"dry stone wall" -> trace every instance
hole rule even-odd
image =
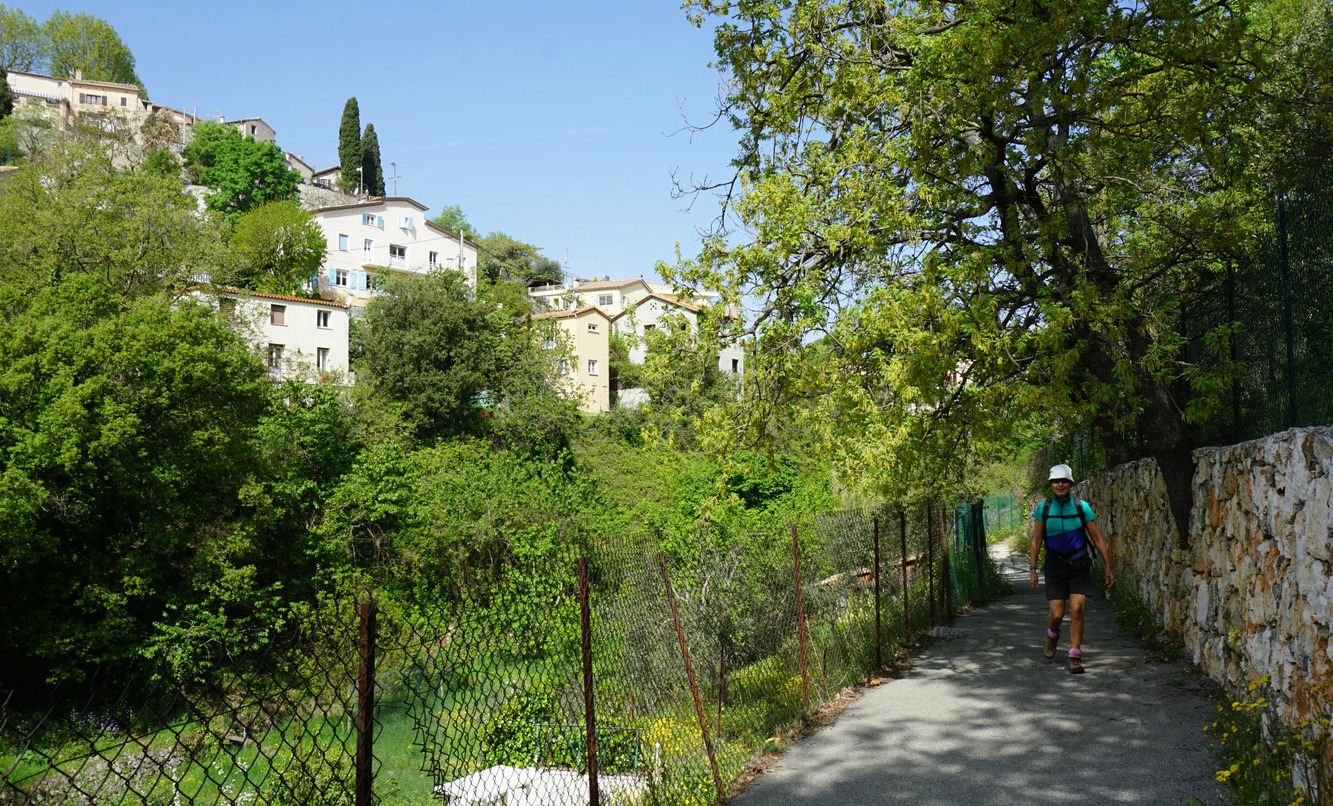
[[[1303,428],[1232,446],[1197,450],[1188,548],[1180,548],[1162,479],[1154,460],[1144,460],[1101,473],[1080,485],[1079,494],[1094,506],[1104,533],[1109,533],[1112,559],[1121,584],[1132,585],[1138,596],[1155,610],[1168,632],[1182,640],[1205,673],[1231,687],[1242,687],[1268,674],[1278,697],[1278,710],[1293,726],[1306,718],[1327,718],[1333,705],[1333,534],[1333,428]]]

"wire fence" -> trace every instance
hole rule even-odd
[[[329,593],[291,611],[281,624],[238,637],[227,646],[190,646],[45,690],[0,696],[0,804],[232,804],[602,803],[713,804],[730,792],[753,759],[799,730],[804,719],[867,676],[893,664],[898,652],[958,610],[997,592],[985,549],[984,507],[978,502],[952,511],[940,505],[831,513],[805,526],[729,535],[699,533],[688,551],[614,540],[579,556],[567,548],[528,563],[520,558],[482,575],[469,568],[417,588]]]

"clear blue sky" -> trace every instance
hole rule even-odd
[[[9,1],[41,23],[55,10],[87,13],[110,22],[136,57],[136,68],[153,101],[209,117],[261,117],[276,129],[278,144],[320,169],[336,164],[338,128],[346,99],[357,97],[363,125],[373,123],[380,143],[388,193],[393,193],[392,161],[398,173],[397,192],[430,207],[429,216],[455,203],[482,234],[497,230],[536,245],[579,277],[651,277],[656,260],[672,261],[677,241],[688,258],[698,252],[698,231],[718,213],[714,197],[700,197],[686,214],[686,201],[671,198],[673,169],[680,177],[722,177],[735,150],[735,133],[724,124],[701,133],[678,132],[686,123],[711,121],[720,78],[712,68],[712,35],[689,24],[676,0],[497,0],[493,2],[315,2],[308,0],[165,2],[157,0]]]

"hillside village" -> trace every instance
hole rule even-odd
[[[406,196],[371,196],[360,188],[344,190],[339,183],[340,165],[317,169],[293,151],[283,151],[285,164],[297,177],[300,206],[309,211],[326,239],[325,258],[317,274],[287,295],[216,286],[204,275],[193,293],[228,311],[266,360],[274,379],[302,378],[353,381],[349,344],[352,320],[363,314],[367,303],[381,292],[389,275],[421,275],[445,269],[461,272],[470,288],[476,289],[481,246],[461,232],[452,231],[429,220],[427,205]],[[528,285],[533,321],[548,321],[558,327],[571,354],[557,364],[558,382],[586,413],[606,412],[617,406],[635,406],[648,400],[642,388],[613,389],[611,368],[612,340],[620,336],[628,346],[630,363],[644,363],[649,334],[674,320],[693,330],[705,308],[719,303],[715,297],[681,291],[637,275],[624,280],[545,277]],[[137,135],[150,115],[173,123],[175,153],[185,150],[201,117],[147,100],[135,85],[85,79],[77,69],[68,79],[10,70],[6,80],[15,99],[15,114],[38,116],[58,126],[77,120],[95,119]],[[217,120],[236,129],[244,137],[263,143],[276,143],[277,131],[260,117]],[[719,350],[717,370],[736,377],[744,371],[744,347],[734,342]],[[723,315],[733,318],[739,313],[730,308]]]

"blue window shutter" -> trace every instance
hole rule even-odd
[[[334,286],[336,282],[336,269],[331,266],[328,270],[328,282],[330,286]]]

